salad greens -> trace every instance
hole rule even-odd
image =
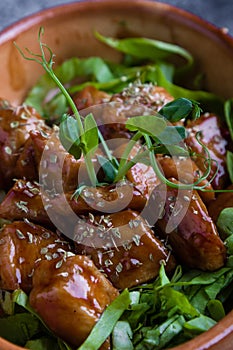
[[[30,59],[19,49],[24,58],[36,61],[43,66],[47,72],[32,89],[24,103],[34,106],[47,120],[51,114],[60,122],[60,138],[64,147],[77,159],[83,154],[86,159],[91,184],[98,184],[91,162],[90,154],[97,146],[100,138],[105,149],[106,157],[99,156],[99,161],[105,173],[106,182],[115,182],[122,178],[131,166],[139,161],[149,162],[158,176],[169,185],[177,186],[166,179],[161,173],[155,160],[154,153],[168,153],[166,146],[173,144],[173,151],[188,156],[187,150],[178,145],[186,136],[184,128],[167,126],[163,118],[152,115],[145,118],[150,125],[146,127],[144,116],[132,117],[125,126],[134,133],[119,163],[109,151],[98,129],[93,114],[88,115],[83,121],[70,96],[89,84],[111,93],[122,91],[129,83],[139,79],[143,83],[149,83],[161,85],[177,99],[161,108],[160,115],[173,123],[185,118],[194,120],[200,116],[200,106],[223,114],[223,100],[207,91],[191,90],[178,86],[175,81],[177,77],[192,71],[194,64],[193,58],[188,52],[177,46],[143,38],[135,38],[118,40],[104,37],[96,32],[96,37],[104,43],[126,54],[122,63],[118,64],[110,62],[98,57],[91,57],[86,59],[72,58],[53,71],[53,54],[49,48],[41,42],[42,29],[38,35],[42,55],[32,55]],[[78,350],[97,350],[111,334],[113,350],[129,350],[160,349],[174,346],[188,340],[209,329],[222,319],[230,308],[229,301],[233,288],[233,208],[227,208],[222,211],[218,219],[217,225],[228,250],[228,258],[226,266],[214,272],[205,272],[178,266],[171,278],[167,276],[162,262],[159,275],[155,281],[124,291],[108,306],[84,343],[80,346]],[[58,350],[72,350],[67,344],[54,336],[30,306],[27,295],[22,290],[16,290],[9,302],[9,315],[0,319],[0,335],[19,345],[23,345],[29,349]],[[127,157],[136,141],[142,138],[147,147],[145,151],[135,157],[133,161],[127,161]],[[226,120],[233,139],[232,99],[224,104]],[[185,62],[182,69],[171,64],[170,58],[175,55],[181,57]],[[233,182],[233,154],[228,152],[227,160],[230,177]],[[205,178],[209,175],[211,160],[207,152],[207,168]],[[200,177],[191,187],[198,186],[204,177]],[[66,114],[71,107],[75,119]],[[46,60],[44,48],[49,51],[49,61]],[[72,84],[70,83],[82,77],[82,82]]]

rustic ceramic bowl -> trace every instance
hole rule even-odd
[[[14,40],[21,48],[28,47],[34,52],[38,52],[38,44],[37,39],[39,27],[43,26],[45,30],[44,40],[56,55],[56,63],[60,63],[65,59],[75,56],[85,57],[96,54],[115,61],[119,60],[120,55],[110,48],[108,48],[96,40],[93,36],[93,31],[96,30],[105,35],[116,37],[123,36],[142,36],[161,40],[177,44],[189,50],[195,57],[201,69],[205,74],[206,87],[211,91],[223,97],[233,97],[233,39],[221,30],[193,15],[177,8],[165,4],[148,1],[99,0],[101,1],[87,1],[65,5],[46,10],[22,20],[3,31],[0,35],[0,96],[9,100],[16,105],[22,102],[26,93],[32,86],[43,72],[41,67],[37,64],[28,62],[21,57],[13,44]],[[199,350],[203,349],[220,350],[231,350],[233,346],[233,310],[226,317],[210,330],[188,342],[175,348],[177,350]],[[22,349],[0,338],[0,350],[18,350]]]

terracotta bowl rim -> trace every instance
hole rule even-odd
[[[62,13],[71,13],[77,9],[81,11],[83,9],[89,8],[93,10],[101,5],[101,6],[122,8],[124,9],[131,8],[132,4],[138,8],[149,8],[163,12],[171,12],[181,20],[184,22],[198,26],[198,29],[206,33],[213,34],[224,43],[233,48],[233,36],[227,32],[227,28],[218,27],[214,24],[205,20],[199,16],[177,6],[154,0],[132,0],[129,2],[122,0],[114,1],[116,0],[81,0],[79,1],[72,1],[69,3],[52,6],[38,11],[22,18],[4,28],[0,32],[0,45],[1,45],[33,26],[37,23],[41,22],[41,20],[48,19],[56,16]]]
[[[173,5],[151,0],[131,0],[129,3],[124,0],[94,0],[82,0],[78,2],[73,1],[66,4],[57,5],[38,11],[15,22],[4,28],[0,33],[0,46],[1,46],[32,27],[44,20],[52,18],[64,13],[68,14],[78,10],[85,10],[98,8],[100,6],[108,8],[116,8],[125,10],[133,6],[138,9],[143,8],[151,9],[151,11],[158,10],[165,13],[169,12],[172,16],[178,22],[186,23],[188,27],[193,27],[195,31],[200,31],[204,33],[208,36],[212,36],[212,40],[217,40],[221,44],[228,47],[233,57],[233,37],[224,30],[224,28],[220,28],[215,25],[192,13]],[[205,332],[191,340],[172,349],[175,350],[202,350],[210,348],[215,345],[220,341],[226,338],[233,332],[233,309],[220,321],[213,327],[209,331]],[[0,343],[1,349],[16,350],[24,349],[0,337]]]

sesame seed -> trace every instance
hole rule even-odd
[[[14,121],[10,123],[10,127],[13,129],[18,127],[19,126],[19,122],[18,121]]]
[[[16,233],[19,239],[25,239],[25,237],[23,233],[23,232],[18,229],[16,229]]]
[[[41,247],[40,254],[45,255],[47,252],[48,254],[48,248],[47,247],[43,247],[42,249]]]
[[[28,276],[29,278],[33,276],[34,272],[34,270],[33,268],[30,274],[28,274]]]
[[[133,236],[132,239],[136,246],[139,246],[140,245],[140,241],[141,237],[140,236],[136,234],[136,235]]]
[[[18,201],[20,202],[16,202],[15,204],[17,207],[17,208],[26,213],[30,212],[29,211],[28,207],[27,206],[28,203],[25,201]]]
[[[50,157],[50,163],[54,164],[57,163],[58,157],[56,154],[51,154]]]
[[[46,260],[50,261],[51,259],[52,261],[53,257],[51,253],[49,253],[45,254],[45,256]]]
[[[29,243],[33,243],[33,234],[29,232],[27,232],[28,238]]]
[[[56,263],[55,268],[58,269],[62,266],[63,262],[62,258],[61,260],[60,260]]]
[[[118,273],[122,272],[123,268],[122,262],[121,264],[120,261],[116,267],[116,269],[117,273]]]
[[[13,154],[12,153],[12,149],[8,146],[6,146],[5,148],[4,146],[5,153],[7,153],[9,155]]]
[[[66,277],[70,276],[69,275],[68,272],[63,272],[59,274],[59,276]]]
[[[109,259],[107,259],[107,261],[106,259],[104,263],[106,267],[113,265],[113,262]]]
[[[21,113],[20,118],[24,120],[27,120],[28,118],[28,117],[25,113]]]
[[[51,235],[50,234],[49,232],[45,232],[42,234],[42,238],[45,239],[49,239]]]

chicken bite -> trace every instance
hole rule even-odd
[[[89,215],[89,217],[81,219],[75,230],[75,234],[74,241],[76,242],[77,252],[83,254],[91,256],[96,266],[107,275],[115,287],[120,289],[129,288],[149,281],[158,275],[162,260],[166,262],[166,269],[169,273],[175,266],[175,260],[160,240],[156,238],[153,232],[148,226],[145,220],[137,212],[130,210],[109,215],[97,216]]]
[[[200,178],[203,174],[197,166],[195,162],[191,158],[172,156],[174,157],[166,156],[158,156],[157,158],[160,165],[166,178],[174,178],[182,183],[192,184]],[[215,198],[215,194],[213,190],[212,186],[206,178],[199,183],[199,187],[204,186],[208,191],[205,192],[199,191],[199,194],[202,199],[204,203],[208,203]]]
[[[225,137],[224,133],[224,129],[221,122],[219,117],[212,113],[204,113],[201,117],[194,121],[188,121],[187,125],[187,129],[188,135],[185,141],[190,148],[197,154],[195,161],[199,169],[204,173],[206,170],[206,155],[205,151],[198,141],[196,137],[197,133],[199,133],[199,137],[201,142],[207,147],[211,158],[213,160],[211,168],[211,172],[208,179],[210,180],[216,172],[216,175],[212,181],[212,185],[214,189],[221,189],[225,187],[227,183],[228,179],[228,174],[226,164],[226,155],[228,143]]]
[[[50,260],[58,257],[62,258],[64,254],[69,248],[68,243],[58,238],[60,237],[51,231],[27,221],[16,221],[12,223],[4,225],[0,232],[0,289],[11,291],[20,288],[26,292],[30,291],[32,284],[32,277],[37,263],[41,260]]]
[[[76,347],[83,343],[107,306],[118,296],[118,292],[105,277],[95,266],[91,260],[85,256],[77,255],[68,258],[60,263],[61,260],[52,261],[45,260],[40,263],[33,276],[33,288],[30,294],[30,303],[33,308],[42,318],[47,325],[55,334]]]
[[[147,213],[151,212],[151,217],[157,217],[157,224],[161,231],[162,237],[166,238],[168,243],[171,247],[176,258],[186,266],[199,269],[212,271],[216,270],[224,265],[226,258],[226,249],[222,241],[219,236],[214,223],[209,215],[205,205],[196,190],[182,190],[162,185],[158,185],[155,189],[150,199]],[[178,184],[178,180],[170,179],[171,182]],[[149,223],[152,218],[148,217]]]
[[[24,158],[19,159],[23,149],[29,137],[29,131],[37,129],[39,132],[48,128],[40,115],[36,111],[34,108],[27,106],[22,106],[15,108],[6,101],[0,99],[0,159],[1,163],[0,174],[0,182],[1,187],[8,187],[11,183],[13,178],[27,177],[27,172],[31,178],[31,172],[34,172],[34,163],[28,164]],[[29,147],[28,154],[33,151],[28,144]],[[18,158],[21,163],[21,167],[17,164]]]

